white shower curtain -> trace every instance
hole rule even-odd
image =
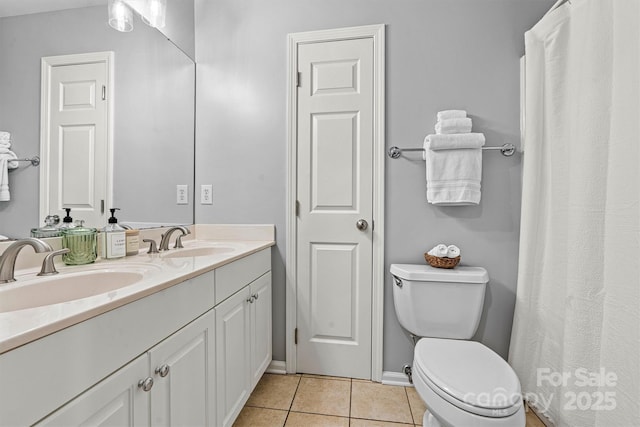
[[[640,144],[640,0],[571,0],[546,15],[526,36],[526,96],[522,218],[518,286],[509,360],[520,378],[525,398],[557,426],[640,426]]]

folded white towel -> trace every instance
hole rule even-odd
[[[444,119],[436,123],[435,128],[436,134],[454,134],[467,133],[471,132],[472,128],[472,119],[468,118],[456,118],[454,119]]]
[[[449,245],[447,248],[447,255],[445,255],[449,258],[455,258],[459,256],[460,256],[461,253],[459,248],[457,246],[453,245]]]
[[[446,257],[448,252],[448,248],[447,245],[443,244],[438,244],[427,253],[430,255],[440,257]]]
[[[466,133],[464,134],[451,134],[429,135],[425,138],[424,145],[424,149],[436,151],[443,150],[474,149],[481,148],[485,143],[485,138],[483,133]]]
[[[445,110],[437,113],[437,120],[439,121],[447,119],[462,118],[468,117],[467,116],[467,112],[464,110]]]
[[[8,141],[11,139],[11,135],[10,132],[2,131],[0,131],[0,141]]]
[[[460,205],[479,204],[481,197],[482,154],[481,149],[485,140],[484,135],[479,133],[471,133],[467,134],[429,135],[424,140],[426,167],[427,193],[427,202],[438,205]]]

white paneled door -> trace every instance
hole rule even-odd
[[[108,170],[110,154],[109,145],[109,86],[110,54],[105,52],[103,60],[96,60],[95,54],[73,55],[43,58],[43,79],[42,94],[43,122],[42,151],[43,163],[41,183],[41,215],[56,214],[63,216],[65,208],[72,208],[73,218],[85,220],[87,225],[98,227],[106,222],[105,205],[109,203],[110,179]]]
[[[371,379],[371,341],[373,186],[374,45],[372,37],[302,44],[298,45],[297,136],[297,198],[298,204],[297,227],[297,372]]]

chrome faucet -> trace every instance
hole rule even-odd
[[[183,236],[190,234],[189,229],[183,226],[175,226],[170,228],[162,235],[158,250],[161,251],[165,250],[169,250],[169,245],[171,236],[174,231],[181,230],[182,234],[176,238],[176,242],[174,248],[183,248],[182,242],[181,240]]]
[[[41,253],[54,250],[49,244],[39,239],[33,238],[24,238],[15,242],[8,247],[0,257],[0,284],[10,283],[15,281],[14,273],[16,260],[19,252],[27,245],[32,246],[36,253]]]

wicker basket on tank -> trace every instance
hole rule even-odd
[[[452,269],[457,266],[460,261],[461,257],[459,256],[453,258],[439,257],[435,256],[425,253],[424,256],[427,263],[431,266],[437,268]]]

